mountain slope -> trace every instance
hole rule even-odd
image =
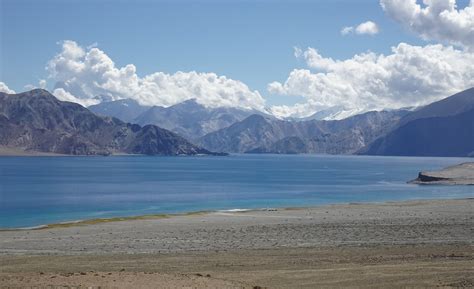
[[[252,115],[247,118],[230,126],[230,127],[208,134],[198,140],[198,143],[204,147],[213,147],[225,152],[237,152],[242,153],[262,145],[269,145],[291,133],[294,128],[293,124],[290,122],[270,119],[260,115]]]
[[[457,115],[470,110],[474,108],[474,88],[471,88],[448,97],[439,101],[432,103],[421,108],[408,114],[400,120],[400,126],[405,124],[411,121],[424,118],[437,117],[444,117]]]
[[[256,112],[254,111],[228,107],[212,108],[207,108],[192,99],[166,108],[156,106],[149,109],[134,119],[133,122],[143,125],[148,124],[154,124],[174,132],[186,138],[193,140],[198,138],[206,134],[229,126],[234,123],[243,119]]]
[[[242,121],[234,124],[229,127],[207,135],[199,139],[198,143],[205,148],[228,152],[275,153],[317,153],[346,154],[355,152],[392,128],[406,112],[402,111],[384,111],[380,112],[371,112],[359,115],[342,120],[328,121],[313,120],[309,121],[288,121],[272,119],[257,115],[253,115]]]
[[[119,119],[125,122],[131,122],[137,117],[141,114],[146,111],[151,107],[145,106],[140,105],[137,101],[130,99],[122,99],[122,100],[103,102],[96,105],[89,106],[88,109],[93,112],[99,115],[106,116],[114,117]]]
[[[142,126],[125,123],[115,118],[97,116],[84,107],[74,103],[59,101],[46,90],[36,89],[28,92],[17,94],[10,94],[0,93],[0,146],[21,149],[25,151],[35,151],[79,155],[107,155],[113,153],[154,154],[168,155],[187,154],[209,154],[210,152],[194,145],[173,133],[155,126]]]
[[[361,154],[378,155],[419,156],[474,156],[474,89],[469,89],[442,100],[426,106],[402,118],[399,125],[392,131],[385,136],[378,139],[365,148],[360,151]]]

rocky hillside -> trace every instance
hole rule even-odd
[[[255,111],[228,107],[208,108],[198,103],[195,99],[191,99],[166,108],[157,106],[151,108],[141,114],[132,121],[141,125],[154,124],[172,131],[190,140],[194,140],[207,134],[229,126],[236,122],[240,121],[257,112]]]
[[[153,106],[144,106],[131,99],[123,99],[123,100],[104,102],[89,107],[90,110],[101,115],[115,117],[126,122],[135,123],[142,125],[152,124],[169,130],[191,140],[195,140],[207,134],[229,126],[236,122],[240,121],[253,114],[264,114],[254,110],[246,110],[238,108],[224,107],[208,108],[198,103],[194,98],[174,105],[169,107]]]
[[[474,156],[474,87],[437,102],[433,103],[407,115],[401,119],[399,125],[386,135],[376,140],[368,146],[360,151],[361,154],[378,155],[415,156]]]
[[[316,120],[306,121],[289,121],[273,119],[259,115],[253,115],[224,129],[209,134],[199,139],[198,143],[208,149],[228,152],[273,153],[313,153],[346,154],[354,153],[378,137],[391,130],[407,112],[403,110],[399,111],[392,111],[370,112],[341,120],[327,121]]]
[[[211,154],[208,150],[195,146],[183,138],[169,131],[153,125],[142,126],[134,124],[129,124],[115,118],[98,116],[78,104],[59,101],[46,90],[36,89],[28,92],[17,94],[10,94],[0,93],[0,147],[20,149],[26,151],[34,151],[78,155],[105,155],[117,153],[158,155],[180,155]]]
[[[136,101],[132,99],[124,99],[120,100],[104,102],[95,105],[89,106],[88,109],[93,112],[99,115],[106,116],[114,117],[126,122],[134,123],[134,119],[138,117],[141,114],[150,109],[150,106],[145,106],[141,105]]]

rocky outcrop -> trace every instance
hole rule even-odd
[[[443,169],[439,171],[427,172],[420,172],[417,179],[411,181],[408,183],[423,184],[431,184],[454,185],[474,185],[474,162],[467,163],[463,163],[458,165],[448,167]]]

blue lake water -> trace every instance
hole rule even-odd
[[[93,157],[0,157],[0,227],[26,227],[59,222],[93,218],[161,213],[174,213],[205,210],[217,210],[241,208],[260,208],[320,205],[334,203],[361,202],[374,202],[415,199],[430,199],[474,197],[474,186],[419,186],[405,183],[417,176],[418,171],[438,169],[473,159],[449,158],[386,157],[300,155],[233,155],[226,157],[157,157],[135,156]]]

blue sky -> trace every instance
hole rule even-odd
[[[171,74],[180,71],[212,72],[247,84],[251,90],[258,90],[269,105],[294,104],[302,99],[283,93],[269,93],[266,86],[273,81],[284,82],[292,70],[307,67],[307,63],[302,59],[294,58],[294,46],[304,49],[314,47],[322,56],[337,59],[349,59],[355,55],[369,50],[378,53],[391,54],[391,47],[403,42],[413,45],[425,45],[438,42],[437,39],[427,41],[387,16],[378,0],[252,1],[142,1],[38,0],[0,0],[1,35],[0,80],[16,91],[23,91],[26,84],[37,84],[39,80],[48,77],[44,66],[62,49],[58,43],[64,40],[72,40],[84,47],[95,44],[115,62],[117,67],[134,64],[139,77],[159,71]],[[376,22],[381,31],[376,35],[341,35],[340,31],[345,26],[355,26],[367,20]],[[457,1],[458,9],[467,6],[470,0]],[[53,83],[48,82],[48,88],[52,89]]]
[[[196,70],[202,72],[212,72],[245,82],[249,87],[265,94],[267,84],[272,81],[283,81],[290,70],[303,65],[293,56],[293,47],[316,47],[323,55],[335,58],[346,58],[363,51],[388,52],[392,46],[402,41],[417,43],[421,41],[386,18],[378,1],[256,1],[173,1],[45,1],[2,0],[2,38],[1,79],[17,91],[22,91],[25,84],[37,83],[39,79],[45,78],[44,66],[60,49],[56,42],[63,40],[73,40],[85,46],[96,43],[120,66],[132,63],[136,65],[138,74],[143,75],[158,71],[168,72]],[[341,36],[340,31],[343,26],[354,25],[370,19],[378,23],[382,32],[375,36]],[[267,98],[270,104],[292,102],[293,98],[273,96]]]

